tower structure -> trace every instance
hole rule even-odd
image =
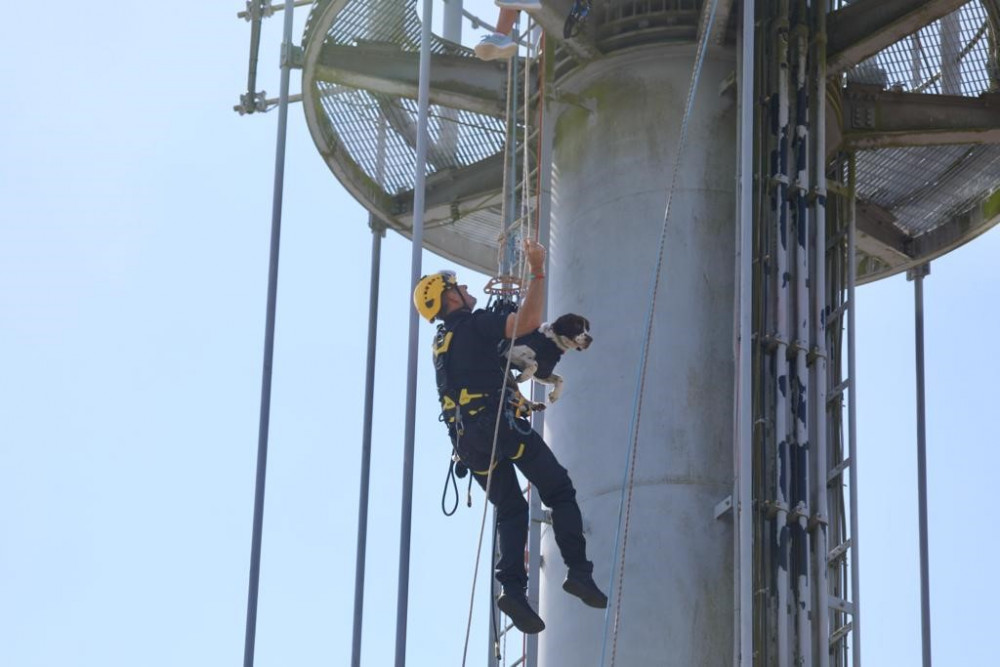
[[[756,0],[595,0],[583,31],[565,39],[561,30],[572,0],[545,0],[535,18],[546,31],[543,63],[529,75],[529,113],[510,114],[507,102],[507,65],[479,62],[460,44],[434,39],[430,81],[431,120],[425,196],[425,247],[485,274],[496,273],[508,129],[534,150],[538,209],[550,222],[550,312],[581,311],[590,318],[602,351],[574,359],[574,388],[546,418],[546,438],[574,476],[599,581],[613,581],[611,624],[584,613],[558,589],[563,575],[553,539],[543,530],[541,614],[556,619],[539,640],[538,663],[551,667],[590,664],[602,653],[620,665],[857,665],[860,622],[852,418],[856,400],[848,335],[853,324],[853,286],[925,264],[994,225],[1000,214],[1000,118],[995,101],[1000,5],[994,0]],[[408,236],[413,216],[413,169],[420,27],[414,0],[318,0],[311,10],[302,43],[303,107],[317,148],[341,183],[385,225]],[[751,315],[752,332],[739,327],[741,311]],[[688,88],[694,90],[693,114],[686,107]],[[655,250],[665,228],[662,257]]]

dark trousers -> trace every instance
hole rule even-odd
[[[514,467],[520,470],[538,494],[542,503],[550,508],[555,539],[567,567],[576,571],[591,573],[594,565],[586,558],[586,543],[583,534],[582,518],[571,479],[542,438],[530,428],[529,422],[523,419],[510,420],[501,415],[496,450],[496,462],[490,482],[489,499],[496,508],[499,558],[496,569],[496,578],[507,591],[524,591],[528,583],[523,556],[528,534],[529,507],[522,493]],[[463,461],[472,471],[477,482],[485,490],[495,425],[495,415],[481,413],[473,418],[466,418],[463,432],[455,439],[456,449]]]

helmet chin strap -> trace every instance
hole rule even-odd
[[[455,290],[459,295],[462,304],[461,308],[449,309],[442,308],[442,310],[447,312],[441,312],[439,316],[442,319],[452,312],[456,312],[460,310],[472,310],[473,306],[466,298],[466,296],[456,287],[450,287],[447,289]]]

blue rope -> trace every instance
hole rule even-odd
[[[626,542],[628,534],[626,529],[622,540],[623,526],[628,520],[624,515],[627,488],[630,502],[637,443],[642,400],[658,287],[662,269],[665,244],[672,199],[680,166],[680,159],[685,147],[689,122],[707,48],[708,38],[718,5],[718,0],[710,0],[711,4],[701,31],[696,61],[688,91],[670,183],[659,241],[658,256],[650,291],[649,308],[646,315],[644,339],[640,357],[630,425],[629,442],[625,459],[625,471],[622,486],[610,579],[608,589],[610,596],[615,597],[614,581],[619,559],[619,542]],[[609,622],[611,618],[611,604],[606,611],[600,666],[604,666],[607,655]],[[615,609],[613,634],[616,640],[620,616],[621,585],[619,586]],[[624,573],[624,563],[622,563],[618,581],[622,582]],[[624,556],[625,544],[623,543],[620,556]],[[614,665],[615,649],[610,656]]]

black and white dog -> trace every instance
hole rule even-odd
[[[579,315],[569,313],[561,316],[552,323],[544,323],[534,331],[515,339],[510,355],[512,367],[521,371],[516,380],[519,384],[530,379],[552,386],[552,391],[548,394],[549,402],[555,402],[561,396],[564,379],[553,371],[563,353],[570,349],[581,351],[589,347],[593,339],[589,332],[589,320]],[[534,410],[544,406],[534,405]]]

